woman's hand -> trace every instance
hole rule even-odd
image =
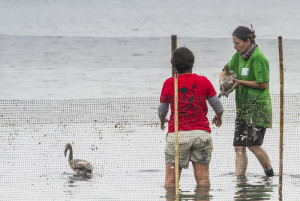
[[[166,118],[163,120],[161,120],[161,129],[164,130],[165,129],[165,125],[163,125],[167,122],[168,122],[170,121]]]
[[[240,80],[234,78],[232,79],[234,82],[233,89],[235,89],[239,86],[238,85],[242,84],[240,82]]]
[[[212,124],[214,124],[218,127],[220,127],[222,124],[222,115],[220,115],[216,114],[212,121]]]

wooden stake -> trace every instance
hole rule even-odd
[[[283,59],[282,42],[282,38],[280,35],[278,38],[279,55],[280,69],[280,151],[279,175],[279,191],[280,197],[282,194],[282,183],[283,165],[283,137],[284,119],[284,85],[283,66]]]
[[[176,71],[175,73],[174,81],[175,85],[174,97],[175,109],[174,120],[175,120],[174,124],[175,128],[175,178],[176,186],[175,184],[176,190],[176,201],[178,200],[179,201],[179,161],[178,144],[178,74]]]
[[[177,50],[177,35],[171,35],[171,53],[173,57],[173,53],[176,48]],[[172,77],[174,77],[176,70],[174,66],[172,66]]]

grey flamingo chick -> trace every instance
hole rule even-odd
[[[228,69],[230,68],[226,65],[225,64],[224,70],[226,73],[223,78],[223,79],[219,81],[220,83],[220,92],[218,96],[220,98],[221,96],[225,96],[228,97],[228,94],[235,90],[234,89],[233,87],[234,85],[234,80],[232,80],[237,78],[237,75],[231,70]]]
[[[93,170],[91,163],[85,160],[79,159],[73,159],[73,154],[72,145],[69,143],[67,143],[65,147],[65,151],[64,152],[66,157],[68,149],[69,151],[69,157],[68,161],[71,168],[76,174],[77,175],[91,175]]]

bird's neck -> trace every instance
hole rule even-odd
[[[73,152],[71,147],[70,149],[69,152],[70,150],[69,157],[69,161],[73,160]]]

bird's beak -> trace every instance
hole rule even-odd
[[[67,150],[66,148],[64,152],[65,156],[66,158]]]

